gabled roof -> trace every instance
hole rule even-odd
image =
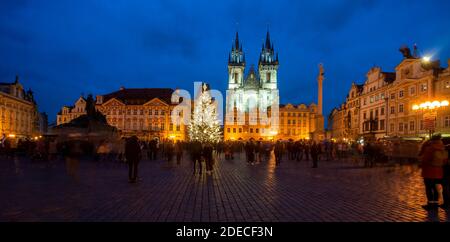
[[[103,102],[105,103],[109,100],[113,98],[117,99],[125,104],[132,105],[142,105],[146,103],[155,98],[157,98],[167,103],[167,104],[171,104],[171,97],[174,90],[170,88],[124,88],[120,90],[109,94],[103,95]]]

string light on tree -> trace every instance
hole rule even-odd
[[[221,136],[220,125],[216,106],[211,97],[210,93],[207,89],[207,86],[204,82],[201,93],[197,99],[194,104],[194,109],[193,116],[188,128],[189,138],[194,141],[199,141],[203,143],[207,143],[209,142],[214,143],[220,141]]]

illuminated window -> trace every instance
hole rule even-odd
[[[414,121],[410,121],[409,126],[410,131],[414,131],[415,129],[415,122]]]
[[[398,130],[399,132],[403,132],[404,125],[402,124],[404,123],[399,123]]]
[[[404,109],[404,104],[399,104],[399,113],[403,113]]]
[[[177,125],[176,127],[176,131],[180,131],[180,125]]]
[[[391,93],[390,98],[391,99],[395,99],[395,93]]]
[[[390,114],[395,114],[395,108],[396,107],[392,106],[391,105]]]
[[[233,128],[233,133],[236,133],[236,128]]]
[[[444,119],[444,126],[445,128],[449,128],[450,126],[450,116],[446,116]]]
[[[428,88],[427,83],[422,83],[421,86],[421,91],[423,92],[427,91]]]
[[[230,133],[230,128],[227,128],[227,132]],[[171,128],[170,130],[172,130],[172,127]],[[172,124],[170,125],[172,126]]]

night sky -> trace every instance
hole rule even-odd
[[[56,113],[64,105],[70,105],[83,93],[104,94],[125,87],[178,87],[193,91],[193,81],[209,82],[215,88],[225,92],[227,85],[227,59],[237,29],[246,55],[247,65],[257,64],[259,52],[268,27],[280,60],[279,75],[279,88],[282,103],[306,103],[317,102],[316,80],[318,63],[323,63],[325,68],[324,95],[324,110],[326,114],[344,100],[352,82],[363,82],[367,71],[375,65],[391,72],[402,59],[399,47],[405,43],[411,47],[416,42],[422,54],[432,54],[434,59],[440,59],[445,68],[450,57],[450,1],[394,1],[390,0],[370,1],[277,1],[273,0],[255,1],[188,1],[72,0],[39,1],[17,0],[0,0],[0,82],[12,82],[18,73],[25,88],[33,88],[40,110],[48,113],[50,122],[54,122]]]

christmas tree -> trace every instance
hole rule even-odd
[[[194,106],[194,110],[192,118],[188,128],[189,135],[190,141],[199,141],[202,143],[207,143],[209,142],[214,143],[220,141],[221,135],[220,126],[218,117],[217,113],[217,109],[211,97],[210,93],[207,89],[207,85],[203,84],[201,93],[195,101]]]

